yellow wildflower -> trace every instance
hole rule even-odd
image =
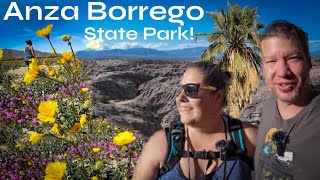
[[[121,151],[125,151],[127,148],[127,146],[122,146]]]
[[[117,131],[118,129],[118,127],[114,127],[114,130]]]
[[[87,87],[83,87],[85,88],[81,88],[81,92],[85,93],[86,91],[87,93],[88,89]]]
[[[128,144],[135,140],[136,139],[132,132],[126,131],[119,133],[118,135],[113,138],[113,143],[117,145],[123,146]]]
[[[108,130],[110,128],[112,127],[109,125],[107,125]]]
[[[39,112],[37,117],[40,121],[53,123],[54,121],[55,123],[55,114],[58,106],[58,102],[54,101],[48,100],[49,101],[41,102],[38,108],[38,110]]]
[[[44,135],[45,134],[40,134],[34,133],[32,134],[31,134],[29,138],[29,143],[30,141],[33,145],[34,144],[40,140]]]
[[[24,77],[23,82],[27,84],[33,81],[37,76],[43,68],[43,66],[38,66],[37,62],[34,58],[31,61],[30,65],[29,63],[29,69],[26,73]]]
[[[51,132],[58,135],[59,136],[64,136],[60,133],[59,129],[59,126],[56,122],[50,130],[50,132]]]
[[[96,153],[100,151],[100,148],[92,148],[92,152]]]
[[[104,118],[101,123],[104,124],[108,124],[108,119],[106,118]]]
[[[91,105],[91,100],[86,100],[84,103],[84,107],[86,108]]]
[[[38,66],[36,59],[32,58],[31,61],[31,63],[29,65],[29,71],[31,71],[31,73],[37,74],[41,73],[39,72],[45,67],[42,65]]]
[[[68,39],[67,35],[62,35],[62,39],[61,37],[62,41],[66,41],[64,42],[68,41]]]
[[[0,49],[0,62],[1,62],[3,55],[3,51],[4,50]]]
[[[43,59],[41,60],[42,64],[46,64],[46,63],[48,59]]]
[[[16,90],[18,88],[18,84],[16,83],[12,83],[11,87]]]
[[[66,41],[65,42],[70,40],[72,38],[70,34],[68,35],[63,35],[62,37],[62,41]]]
[[[53,78],[54,76],[55,78],[55,71],[53,70],[49,70],[48,75]]]
[[[98,180],[98,177],[97,176],[93,176],[92,178],[91,176],[91,180]]]
[[[56,122],[50,130],[50,132],[54,133],[55,134],[60,134],[58,127],[59,127],[57,123]]]
[[[83,126],[86,122],[86,116],[87,118],[86,114],[81,114],[80,118],[80,122],[82,129],[83,127]]]
[[[50,53],[53,54],[55,54],[56,53],[54,49],[52,49]]]
[[[64,176],[66,169],[66,163],[63,163],[58,161],[53,163],[48,163],[45,171],[46,173],[46,175],[44,179],[47,180],[62,180]]]
[[[71,130],[70,128],[71,133],[78,132],[80,132],[81,128],[81,124],[79,123],[75,123],[71,128]]]
[[[20,143],[19,143],[15,146],[20,150],[22,150],[24,147],[24,145]]]
[[[49,25],[42,29],[36,31],[36,35],[38,36],[42,36],[48,38],[49,39],[50,38],[50,34],[53,26],[54,25],[50,24]]]
[[[102,167],[104,165],[102,161],[97,161],[95,165],[95,168],[98,169]]]
[[[98,126],[98,128],[97,132],[100,133],[101,131],[101,127],[100,129],[101,125],[100,123]]]
[[[27,84],[33,81],[37,76],[38,75],[29,73],[29,70],[24,76],[23,82]]]
[[[22,94],[21,99],[22,104],[27,104],[28,103],[26,99],[24,98],[27,98],[23,95]]]
[[[70,61],[72,59],[73,55],[73,53],[71,52],[64,51],[62,54],[62,58],[61,62],[62,61],[64,60],[65,61]]]
[[[87,87],[83,87],[85,88],[81,88],[81,92],[85,93],[86,92],[89,90]]]

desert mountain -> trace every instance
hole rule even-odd
[[[3,60],[21,59],[25,58],[24,57],[24,51],[9,49],[3,49]],[[36,56],[39,57],[52,57],[53,55],[49,53],[37,51],[35,49]]]
[[[146,135],[150,135],[163,126],[165,126],[171,121],[179,117],[175,103],[175,98],[180,90],[176,88],[182,74],[190,61],[176,61],[124,60],[103,60],[99,61],[89,61],[84,64],[91,73],[93,80],[95,102],[93,103],[95,116],[107,118],[109,121],[132,127],[139,130]],[[244,109],[241,115],[241,120],[250,122],[255,124],[259,124],[261,113],[262,104],[270,95],[262,79],[261,79],[259,88],[252,98],[252,102]],[[318,60],[313,62],[313,67],[310,74],[311,82],[315,88],[320,90],[320,61]]]

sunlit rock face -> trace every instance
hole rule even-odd
[[[93,104],[94,116],[108,118],[108,121],[135,128],[139,130],[144,134],[148,136],[178,117],[178,112],[175,103],[175,98],[180,90],[176,88],[182,74],[190,61],[171,61],[139,60],[131,59],[129,60],[104,60],[85,62],[85,66],[92,76],[93,80],[95,102]],[[244,121],[248,121],[258,125],[260,120],[262,103],[271,96],[261,77],[259,87],[255,94],[253,94],[251,103],[246,106],[241,115],[240,119]],[[316,89],[320,90],[320,60],[313,61],[313,67],[310,73],[311,82]],[[225,109],[226,113],[229,110]]]

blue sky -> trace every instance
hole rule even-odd
[[[18,17],[10,16],[7,20],[3,20],[6,14],[12,1],[6,0],[1,0],[0,5],[0,15],[1,19],[0,24],[1,29],[0,38],[0,48],[7,48],[19,50],[23,50],[25,46],[25,41],[31,39],[36,50],[50,52],[51,48],[47,40],[43,37],[37,37],[35,34],[36,30],[43,28],[49,24],[53,24],[53,29],[51,35],[51,40],[54,46],[59,53],[65,50],[69,50],[67,44],[61,41],[61,36],[65,34],[72,34],[71,40],[75,51],[83,50],[89,48],[98,50],[105,49],[113,49],[118,48],[123,49],[135,47],[144,47],[164,50],[191,47],[204,46],[208,46],[204,39],[201,40],[196,43],[192,40],[179,39],[174,35],[172,40],[161,40],[155,36],[143,40],[143,30],[147,27],[151,27],[157,30],[176,30],[181,25],[178,23],[172,23],[168,21],[169,15],[163,20],[159,21],[151,19],[149,13],[151,8],[155,6],[162,6],[168,11],[171,6],[185,6],[186,8],[182,17],[177,19],[181,20],[185,23],[180,29],[189,31],[192,26],[194,34],[202,32],[209,33],[213,31],[213,22],[206,13],[200,20],[190,20],[186,15],[186,9],[192,6],[200,6],[205,12],[209,11],[219,11],[221,8],[226,9],[227,1],[223,0],[116,0],[31,0],[15,0],[24,19],[20,21]],[[320,1],[308,0],[300,1],[294,0],[228,0],[232,4],[238,3],[241,6],[247,5],[251,7],[258,7],[259,21],[268,24],[273,21],[279,19],[284,19],[290,21],[303,28],[309,35],[310,51],[320,51],[320,20],[315,14],[319,13]],[[121,41],[118,33],[117,40],[108,40],[104,37],[100,40],[86,40],[85,28],[91,27],[97,30],[101,28],[104,30],[118,30],[122,28],[126,31],[133,30],[137,32],[137,38],[133,41],[125,37]],[[121,6],[125,9],[128,10],[128,6],[148,6],[149,10],[144,11],[144,20],[138,20],[138,13],[134,11],[132,20],[128,20],[128,11],[126,17],[122,20],[112,20],[108,13],[109,9],[115,6]],[[103,2],[106,6],[107,17],[102,20],[88,20],[88,2]],[[64,20],[61,15],[61,9],[66,6],[78,6],[79,20]],[[39,6],[42,10],[42,20],[38,20],[36,11],[31,11],[30,20],[26,20],[26,6]],[[52,10],[46,10],[44,6],[59,6],[59,10],[52,16],[59,17],[59,20],[44,20],[44,17]],[[190,14],[196,18],[199,14],[196,10],[192,10]],[[73,14],[71,10],[67,10],[65,15],[70,16]],[[120,16],[119,11],[114,11],[116,16]],[[188,31],[186,36],[191,35]]]

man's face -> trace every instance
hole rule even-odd
[[[267,85],[270,91],[277,97],[278,101],[289,103],[297,103],[303,98],[301,93],[306,86],[309,75],[310,67],[307,62],[306,56],[303,52],[299,42],[293,38],[288,39],[279,37],[273,37],[262,40],[261,44],[263,59],[263,75]]]

